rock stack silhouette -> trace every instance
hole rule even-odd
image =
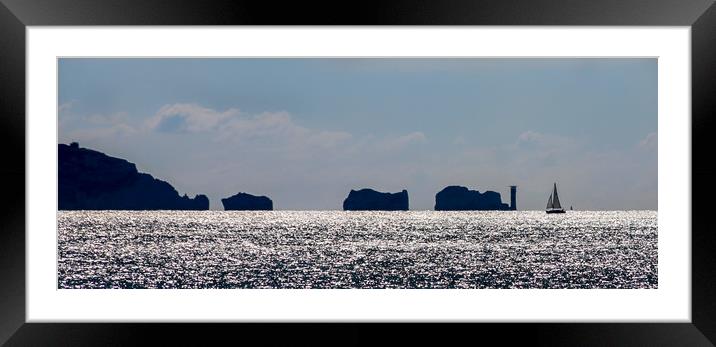
[[[74,142],[69,145],[59,144],[58,153],[58,176],[59,193],[58,206],[59,210],[209,210],[209,201],[206,195],[198,195],[194,198],[189,198],[186,194],[182,196],[168,183],[145,173],[139,173],[134,164],[122,159],[111,157],[97,151],[79,147],[78,143]]]

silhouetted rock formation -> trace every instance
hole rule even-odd
[[[256,196],[249,194],[241,192],[235,195],[221,200],[225,210],[273,210],[273,205],[271,199],[265,196]]]
[[[149,174],[137,172],[136,165],[125,160],[108,156],[100,152],[80,147],[76,142],[69,145],[59,144],[58,155],[59,197],[58,206],[59,210],[209,210],[209,199],[204,195],[198,195],[192,199],[186,195],[182,196],[168,183],[154,178]]]
[[[343,210],[379,210],[388,211],[409,210],[409,202],[407,189],[397,193],[386,193],[380,192],[370,189],[362,189],[357,191],[351,190],[348,196],[343,203]]]
[[[448,186],[436,194],[435,201],[435,210],[450,211],[475,210],[510,210],[510,205],[502,203],[500,194],[493,191],[488,191],[481,193],[478,191],[468,190],[468,188],[460,186]]]

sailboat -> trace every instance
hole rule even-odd
[[[565,210],[562,208],[559,200],[556,186],[556,182],[555,181],[553,191],[550,196],[548,202],[546,210],[546,213],[550,214],[553,213],[565,213]]]

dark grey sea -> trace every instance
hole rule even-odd
[[[559,215],[548,215],[542,211],[496,211],[454,212],[420,211],[396,212],[282,211],[244,212],[227,211],[59,211],[58,216],[58,288],[426,288],[658,288],[657,211],[572,211]]]

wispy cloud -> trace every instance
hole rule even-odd
[[[644,138],[638,143],[638,147],[647,150],[656,150],[658,147],[658,135],[656,132],[652,132],[648,134],[647,134],[645,138]]]
[[[65,114],[73,107],[74,101],[70,101],[63,103],[58,106],[58,111],[61,117],[64,113]]]
[[[334,131],[314,130],[297,124],[289,113],[285,111],[271,112],[264,112],[257,114],[249,114],[241,111],[237,108],[231,108],[221,111],[195,104],[173,104],[164,106],[145,122],[145,128],[150,131],[169,133],[212,133],[214,140],[237,143],[244,143],[252,141],[263,141],[273,145],[288,145],[302,147],[310,145],[315,146],[333,146],[352,137],[349,133],[342,131]]]
[[[86,115],[76,112],[74,102],[69,102],[59,106],[60,115],[59,120],[60,133],[74,141],[83,141],[87,140],[92,141],[110,137],[114,137],[123,138],[137,134],[140,130],[131,122],[129,114],[125,112],[118,112],[106,114],[95,113]],[[64,129],[71,125],[74,125],[72,130],[67,131]]]
[[[216,130],[226,123],[230,119],[241,115],[240,109],[232,108],[221,112],[195,104],[183,104],[172,104],[163,106],[151,117],[144,123],[149,130],[164,132],[199,132]]]

